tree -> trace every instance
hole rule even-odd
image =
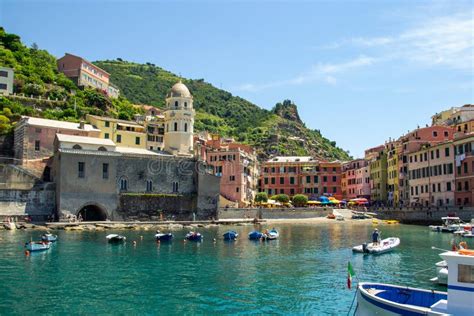
[[[280,194],[275,197],[276,202],[277,201],[283,203],[288,203],[290,200],[289,196],[285,194]]]
[[[298,195],[294,195],[292,199],[293,203],[293,205],[298,206],[296,207],[301,207],[306,206],[306,205],[308,201],[308,197],[306,195],[300,194],[296,194]]]
[[[268,194],[265,192],[261,192],[257,193],[254,200],[256,203],[267,202],[268,200]]]

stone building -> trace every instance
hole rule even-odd
[[[129,219],[156,220],[164,218],[187,219],[197,218],[206,219],[216,217],[219,197],[219,178],[207,173],[205,167],[193,158],[181,157],[157,153],[144,149],[117,146],[109,139],[73,136],[58,134],[55,143],[54,170],[53,179],[56,184],[57,209],[59,217],[69,214],[79,215],[86,220],[125,220]]]

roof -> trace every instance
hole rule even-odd
[[[135,127],[141,127],[143,128],[144,126],[135,122],[131,121],[124,120],[107,117],[105,117],[93,115],[88,114],[87,117],[91,117],[98,120],[105,121],[109,121],[123,124]]]
[[[269,159],[267,162],[271,163],[272,162],[310,162],[317,161],[316,159],[310,156],[280,156]]]
[[[57,139],[61,142],[78,143],[99,145],[108,146],[115,146],[115,144],[112,140],[108,139],[105,139],[94,137],[78,136],[61,134],[57,134]]]
[[[116,152],[119,152],[125,154],[136,154],[141,155],[160,156],[173,156],[171,155],[163,154],[155,152],[145,149],[141,148],[121,147],[116,147]]]
[[[110,73],[109,73],[101,68],[95,65],[91,62],[79,56],[69,53],[68,54],[66,51],[65,56],[64,56],[59,59],[66,57],[67,55],[80,59],[85,62],[100,70],[110,76]]]
[[[67,122],[63,121],[52,120],[40,118],[24,116],[22,118],[25,120],[28,125],[45,127],[65,129],[74,130],[92,131],[96,131],[99,132],[100,130],[89,124],[84,124],[84,129],[80,129],[80,123]]]
[[[188,88],[180,81],[178,83],[174,84],[167,96],[170,97],[184,97],[191,98],[192,96]]]

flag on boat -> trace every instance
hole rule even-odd
[[[350,262],[348,262],[348,268],[347,266],[348,272],[347,283],[348,289],[351,289],[352,279],[353,276],[355,276],[355,273],[352,266]]]

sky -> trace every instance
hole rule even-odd
[[[84,1],[0,0],[0,24],[10,33],[18,34],[27,45],[34,43],[60,58],[67,51],[92,61],[117,58],[142,63],[149,62],[187,78],[197,79],[202,78],[216,86],[270,110],[277,102],[289,99],[298,105],[301,118],[309,128],[317,129],[355,157],[362,157],[365,149],[382,144],[390,138],[397,138],[408,131],[429,123],[432,115],[442,110],[474,102],[474,5],[472,1],[396,1],[392,0],[354,1],[265,1],[104,1]]]

